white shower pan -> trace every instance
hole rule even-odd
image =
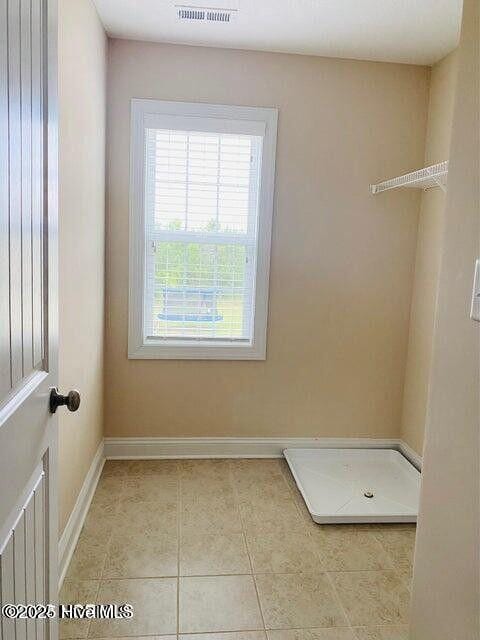
[[[416,522],[418,510],[420,482],[420,473],[399,451],[388,449],[285,449],[284,454],[295,480],[313,520],[318,523],[373,523]]]

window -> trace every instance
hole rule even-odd
[[[212,359],[265,359],[269,261],[273,201],[277,111],[272,109],[169,102],[134,99],[132,103],[131,139],[131,185],[129,347],[129,358]]]

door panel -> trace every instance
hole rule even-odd
[[[57,598],[57,498],[56,483],[57,421],[49,412],[50,389],[57,385],[57,144],[57,8],[55,0],[0,0],[0,437],[0,594],[2,603],[55,603]],[[56,621],[47,622],[18,620],[13,622],[3,618],[1,622],[2,639],[29,640],[48,638],[55,640],[57,632]]]
[[[8,162],[9,147],[4,141],[8,140],[9,121],[8,116],[8,54],[7,31],[7,2],[0,2],[0,142],[0,197],[0,298],[1,302],[0,307],[0,398],[4,398],[11,388],[10,361],[10,339],[9,300],[9,260],[8,247],[9,243],[8,222],[9,217]]]
[[[25,577],[26,565],[25,542],[25,521],[24,517],[25,511],[25,505],[21,512],[18,520],[12,533],[14,557],[14,592],[15,604],[26,604],[26,594]],[[26,620],[22,619],[15,620],[16,631],[15,632],[16,640],[26,640]]]
[[[2,0],[5,19],[0,21],[3,61],[1,105],[3,138],[7,143],[2,146],[2,170],[6,176],[2,191],[2,300],[9,300],[2,310],[1,363],[0,401],[4,399],[35,371],[42,369],[44,312],[42,284],[45,272],[43,261],[43,218],[44,214],[43,185],[44,120],[42,116],[42,86],[44,29],[41,0]]]
[[[0,564],[0,574],[2,587],[1,594],[2,605],[5,603],[13,603],[15,599],[14,590],[14,547],[13,538],[10,537],[1,555]],[[2,631],[2,640],[15,640],[15,623],[13,619],[3,618],[1,627]]]
[[[10,528],[10,532],[0,552],[1,583],[1,604],[24,604],[43,603],[45,573],[44,568],[45,564],[44,547],[46,519],[44,509],[45,475],[41,466],[32,478],[34,483],[25,503],[21,506],[17,519]],[[28,640],[38,638],[37,627],[43,631],[44,622],[40,620],[16,620],[11,623],[4,617],[1,622],[6,626],[2,640],[9,637],[10,632],[18,640]]]
[[[16,387],[23,377],[22,348],[22,308],[21,301],[22,248],[21,225],[21,102],[20,35],[21,28],[19,3],[14,0],[8,0],[8,14],[6,23],[7,33],[8,60],[8,167],[9,183],[8,187],[9,199],[9,218],[8,222],[9,236],[9,294],[10,316],[9,320],[10,334],[10,358],[11,388]]]
[[[31,92],[32,100],[31,104],[32,162],[32,315],[33,319],[32,334],[32,362],[35,369],[40,369],[44,356],[44,338],[43,269],[38,266],[43,264],[43,175],[44,171],[43,160],[43,136],[44,122],[42,98],[43,87],[42,76],[43,72],[42,55],[43,40],[42,35],[43,29],[32,29],[31,42],[32,51],[31,64]],[[40,24],[42,19],[42,9],[41,2],[34,1],[31,6],[31,18],[32,24]]]
[[[22,315],[22,350],[23,362],[22,374],[23,378],[33,370],[33,352],[32,347],[33,325],[32,302],[32,192],[32,123],[31,112],[32,108],[31,79],[31,33],[32,29],[31,14],[31,0],[21,0],[20,7],[20,68],[21,152],[21,247],[22,261],[21,270],[22,282],[21,293]],[[35,267],[42,269],[42,264],[40,263]]]
[[[35,590],[36,602],[42,603],[46,603],[45,592],[46,588],[45,569],[46,565],[45,556],[45,537],[47,533],[45,527],[46,518],[45,511],[45,490],[42,482],[42,488],[35,489],[34,498],[34,509],[35,517],[34,521],[36,546],[35,555]],[[42,620],[36,620],[36,640],[43,640],[45,633],[45,622]]]
[[[35,569],[36,565],[35,558],[36,543],[40,542],[35,539],[35,495],[33,494],[30,499],[24,510],[25,530],[25,560],[26,570],[25,577],[26,583],[25,587],[26,603],[35,602],[36,598],[35,591]],[[35,620],[31,619],[27,621],[27,640],[35,640]]]

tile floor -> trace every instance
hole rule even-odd
[[[133,620],[62,621],[60,639],[162,636],[167,640],[239,640],[407,640],[408,607],[415,528],[409,525],[315,525],[308,515],[284,460],[146,460],[138,461],[107,461],[61,591],[60,602],[132,603],[136,612]]]

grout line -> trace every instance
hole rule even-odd
[[[354,632],[358,629],[364,629],[368,630],[372,628],[376,629],[389,630],[399,627],[408,627],[408,624],[400,623],[398,624],[381,625],[377,624],[368,626],[362,625],[357,625],[353,627],[343,626],[329,627],[321,626],[307,627],[303,626],[299,627],[277,627],[265,630],[256,628],[248,629],[231,630],[221,631],[190,631],[179,634],[172,633],[168,634],[147,634],[141,638],[165,638],[175,636],[179,637],[187,635],[190,636],[227,636],[242,633],[265,633],[268,639],[268,634],[273,631],[329,631],[350,630]],[[70,638],[67,640],[93,640],[77,636],[74,638]],[[100,640],[114,640],[115,636],[103,636]],[[130,638],[138,640],[139,636],[133,635],[126,635],[121,638]]]
[[[392,565],[392,570],[394,570],[397,576],[410,593],[411,595],[411,585],[412,579],[403,577],[400,572],[403,571],[413,570],[413,563],[411,567],[400,567],[398,563],[393,554],[389,550],[383,540],[381,536],[376,535],[376,532],[373,530],[371,534],[387,556],[390,560]],[[415,529],[415,534],[414,549],[416,544],[416,526]],[[398,529],[398,531],[403,531],[403,529]],[[409,529],[405,529],[408,531]]]
[[[366,629],[368,630],[372,628],[385,630],[394,629],[398,627],[408,627],[408,625],[403,623],[398,624],[384,625],[375,624],[370,626],[358,625],[353,627],[343,626],[330,627],[320,626],[308,627],[303,626],[299,627],[277,627],[265,630],[256,628],[220,631],[190,631],[179,634],[178,637],[187,635],[190,636],[227,636],[242,633],[265,633],[268,639],[269,632],[276,631],[329,631],[350,630],[354,632],[358,629]],[[164,638],[178,636],[174,633],[168,634],[148,634],[141,637],[150,638]],[[103,636],[100,640],[114,640],[114,636]],[[133,635],[126,635],[121,638],[131,638],[137,640],[139,636]],[[87,640],[86,638],[78,637],[68,639],[71,640]]]
[[[412,572],[412,576],[407,575],[407,576],[401,574],[406,573],[410,570],[409,568],[403,569],[396,567],[395,566],[394,570],[397,576],[410,594],[410,600],[411,598],[413,582],[413,570]]]
[[[371,628],[363,626],[351,627],[345,625],[332,627],[324,626],[304,626],[278,627],[274,627],[266,629],[260,629],[256,628],[248,629],[229,630],[219,631],[192,631],[186,632],[180,635],[215,636],[225,636],[243,633],[260,633],[262,632],[268,636],[269,633],[273,631],[281,631],[285,632],[290,631],[330,631],[349,630],[359,628]],[[405,625],[399,624],[401,625],[372,625],[375,627],[380,627],[383,629],[389,629]],[[97,640],[108,640],[107,638]],[[165,635],[174,635],[172,634],[162,634]],[[157,635],[156,637],[161,637]]]
[[[266,633],[267,629],[264,614],[259,593],[258,587],[255,575],[252,575],[252,578],[259,608],[260,613],[264,630]],[[250,556],[247,547],[247,552],[250,559]]]
[[[166,574],[142,576],[132,576],[100,577],[65,579],[65,582],[72,582],[107,581],[112,582],[130,580],[164,580],[177,578],[214,578],[237,577],[272,576],[274,575],[289,576],[316,576],[328,573],[333,574],[383,573],[387,572],[396,574],[405,587],[405,580],[398,574],[398,570],[392,569],[352,569],[340,571],[320,568],[309,571],[257,571],[245,573],[237,573],[193,574]]]
[[[178,461],[176,462],[177,476],[177,573],[176,580],[177,584],[176,603],[176,630],[177,638],[179,637],[180,629],[180,560],[181,540],[182,532],[181,528],[182,508],[182,495],[181,488],[182,478],[181,469]]]
[[[265,635],[266,635],[266,626],[263,609],[261,603],[257,584],[253,570],[253,562],[249,546],[247,540],[247,531],[239,504],[239,498],[237,488],[233,479],[232,465],[229,465],[229,478],[232,485],[236,504],[239,512],[243,538],[247,553],[255,591],[259,610]]]
[[[94,601],[97,602],[101,586],[101,581],[99,578],[98,582],[97,587],[95,594]],[[91,626],[93,621],[91,618],[88,623],[87,629],[86,632],[86,638],[90,638],[90,634]],[[59,633],[59,637],[61,637],[60,635]]]
[[[266,633],[264,629],[254,628],[249,629],[244,629],[217,631],[190,631],[182,633],[181,635],[214,636],[227,636],[236,634],[249,633]],[[106,638],[101,640],[107,640]]]
[[[344,615],[349,627],[352,628],[352,624],[350,619],[337,591],[332,578],[329,572],[325,572],[326,577],[330,585],[335,599],[337,603]]]
[[[99,577],[84,579],[73,579],[74,582],[91,581],[97,582],[97,587],[95,592],[94,601],[97,602],[101,586],[111,540],[113,533],[113,527],[105,546],[105,552],[101,571]],[[103,470],[99,478],[95,492],[90,503],[89,508],[85,517],[85,521],[91,512],[93,501],[98,490],[99,484],[102,477]],[[78,543],[83,532],[85,524],[84,523],[72,555],[72,559],[78,547]],[[86,634],[86,638],[89,638],[92,622],[93,621],[89,619]],[[73,580],[69,578],[70,566],[64,579],[65,584]],[[116,514],[119,507],[119,502],[118,500],[113,515]],[[123,479],[122,481],[122,487],[120,492],[120,496],[123,492]]]
[[[107,540],[103,563],[99,578],[95,579],[98,583],[95,595],[95,602],[97,602],[101,587],[108,557],[111,543],[113,536],[113,526]],[[124,490],[124,479],[120,477],[121,487],[119,499],[116,501],[116,505],[113,514],[109,517],[113,518],[118,512],[120,504],[120,500]],[[102,478],[103,469],[97,485],[97,486],[85,518],[86,519],[90,513],[93,501],[98,490],[99,484]],[[93,620],[90,620],[87,628],[86,638],[90,638],[90,632]],[[68,571],[65,577],[66,582],[68,579]],[[77,544],[73,553],[75,553],[78,545],[78,540]],[[83,526],[80,534],[81,535],[83,531]]]
[[[110,549],[114,534],[115,524],[113,520],[112,524],[112,528],[107,541],[104,561],[101,573],[100,574],[100,580],[106,579],[108,578],[104,578],[105,571],[109,554],[110,554]],[[125,488],[124,482],[124,478],[121,478],[121,487],[120,494],[117,499],[113,513],[110,517],[111,517],[112,521],[118,513],[122,502],[123,495]]]

